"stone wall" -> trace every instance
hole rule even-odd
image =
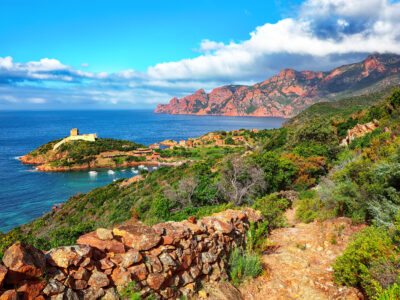
[[[137,222],[131,222],[111,230],[100,228],[79,238],[78,245],[55,248],[45,254],[31,246],[20,243],[15,244],[6,251],[3,260],[4,266],[0,264],[0,299],[18,299],[13,296],[17,295],[22,299],[120,299],[120,291],[129,285],[134,287],[144,297],[151,295],[157,299],[175,299],[183,295],[190,298],[201,281],[215,282],[227,279],[226,262],[233,246],[242,244],[250,222],[260,222],[263,216],[257,211],[248,208],[240,210],[229,210],[198,220],[193,217],[181,222],[170,222],[158,224],[150,227]]]

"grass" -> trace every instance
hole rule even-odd
[[[229,263],[230,268],[229,269],[229,275],[231,280],[234,285],[238,285],[244,280],[250,278],[254,278],[261,274],[262,271],[261,256],[257,254],[250,253],[245,251],[240,248],[234,248],[230,256]]]

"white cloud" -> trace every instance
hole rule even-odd
[[[29,103],[38,104],[43,104],[47,102],[45,99],[41,98],[29,98],[28,101]]]
[[[87,63],[81,63],[81,66],[84,67],[89,67],[89,64]]]
[[[225,46],[224,43],[220,42],[211,41],[207,39],[205,39],[201,42],[199,51],[202,52],[208,53],[208,52],[220,49],[224,47]]]
[[[224,84],[245,82],[250,83],[263,80],[272,75],[278,73],[280,69],[290,67],[301,70],[326,70],[336,66],[361,60],[370,52],[391,52],[400,54],[400,3],[387,0],[307,0],[301,6],[296,17],[286,18],[274,23],[267,23],[256,28],[246,40],[227,43],[203,39],[198,50],[201,54],[195,58],[161,63],[151,66],[145,71],[129,69],[110,74],[106,72],[96,73],[74,69],[55,59],[46,58],[26,63],[15,63],[11,57],[0,58],[0,83],[17,83],[23,81],[34,81],[83,82],[80,86],[63,90],[62,96],[57,97],[59,90],[45,89],[43,93],[53,93],[51,97],[46,97],[36,90],[30,90],[31,99],[51,99],[62,103],[73,102],[114,103],[128,103],[135,105],[142,103],[164,103],[174,96],[183,96],[200,88],[208,90]],[[87,63],[82,63],[81,67],[88,67]],[[15,99],[21,98],[14,95]]]

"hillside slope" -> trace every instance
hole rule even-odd
[[[397,84],[400,80],[400,56],[392,54],[375,54],[369,56],[362,62],[339,67],[331,71],[325,72],[304,71],[300,72],[290,69],[284,69],[279,74],[252,86],[228,85],[214,89],[208,95],[202,88],[193,94],[179,99],[175,97],[167,104],[158,104],[155,113],[206,115],[249,116],[293,117],[312,104],[325,101],[335,101],[349,96],[366,94],[380,90],[391,84]]]

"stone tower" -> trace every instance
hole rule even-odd
[[[73,128],[72,130],[71,128],[70,135],[71,136],[78,136],[79,134],[79,130],[77,128]]]

